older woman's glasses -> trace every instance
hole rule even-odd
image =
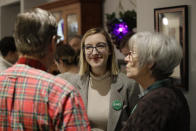
[[[88,54],[92,54],[92,53],[95,48],[97,52],[100,53],[104,52],[106,48],[107,44],[102,42],[98,43],[97,42],[96,46],[89,45],[85,45],[84,48],[86,53]]]
[[[133,58],[133,54],[137,54],[135,53],[137,52],[129,51],[128,55],[127,55],[129,60],[132,60]]]

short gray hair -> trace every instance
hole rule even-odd
[[[46,55],[46,50],[48,46],[51,42],[53,35],[56,35],[57,29],[57,25],[55,17],[50,13],[44,10],[37,8],[35,9],[24,13],[20,13],[17,17],[15,25],[14,38],[15,36],[16,46],[18,51],[23,54],[28,55],[42,57]]]
[[[133,44],[136,48],[137,54],[138,54],[139,66],[141,67],[145,65],[146,64],[154,64],[152,68],[152,74],[156,79],[160,79],[168,77],[172,74],[175,67],[180,63],[183,56],[182,51],[182,49],[180,45],[174,38],[158,33],[143,32],[139,32],[131,37],[129,41],[129,47],[130,49],[133,48]]]

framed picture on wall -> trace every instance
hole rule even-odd
[[[175,69],[172,75],[172,77],[176,78],[180,85],[183,89],[188,90],[188,37],[188,6],[186,5],[181,5],[183,6],[168,7],[162,8],[158,8],[154,9],[154,24],[155,30],[156,32],[160,32],[166,35],[174,37],[178,42],[181,46],[183,50],[183,58],[180,65],[177,67]]]

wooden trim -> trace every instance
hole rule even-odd
[[[68,5],[75,3],[80,2],[80,0],[59,0],[57,1],[51,2],[43,4],[44,5],[39,5],[38,8],[46,9],[47,10],[51,10],[51,9],[60,7]]]
[[[71,4],[75,3],[79,3],[77,2],[82,3],[102,3],[103,0],[59,0],[57,1],[49,2],[38,6],[38,8],[41,8],[47,10],[51,10],[51,9],[60,7]]]

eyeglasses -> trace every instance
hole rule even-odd
[[[128,55],[127,55],[129,60],[132,60],[133,58],[133,54],[137,54],[135,53],[137,52],[129,51]]]
[[[89,45],[85,45],[84,48],[86,53],[88,54],[92,54],[94,47],[98,53],[101,53],[105,51],[107,44],[102,42],[98,43],[97,42],[96,46]]]

